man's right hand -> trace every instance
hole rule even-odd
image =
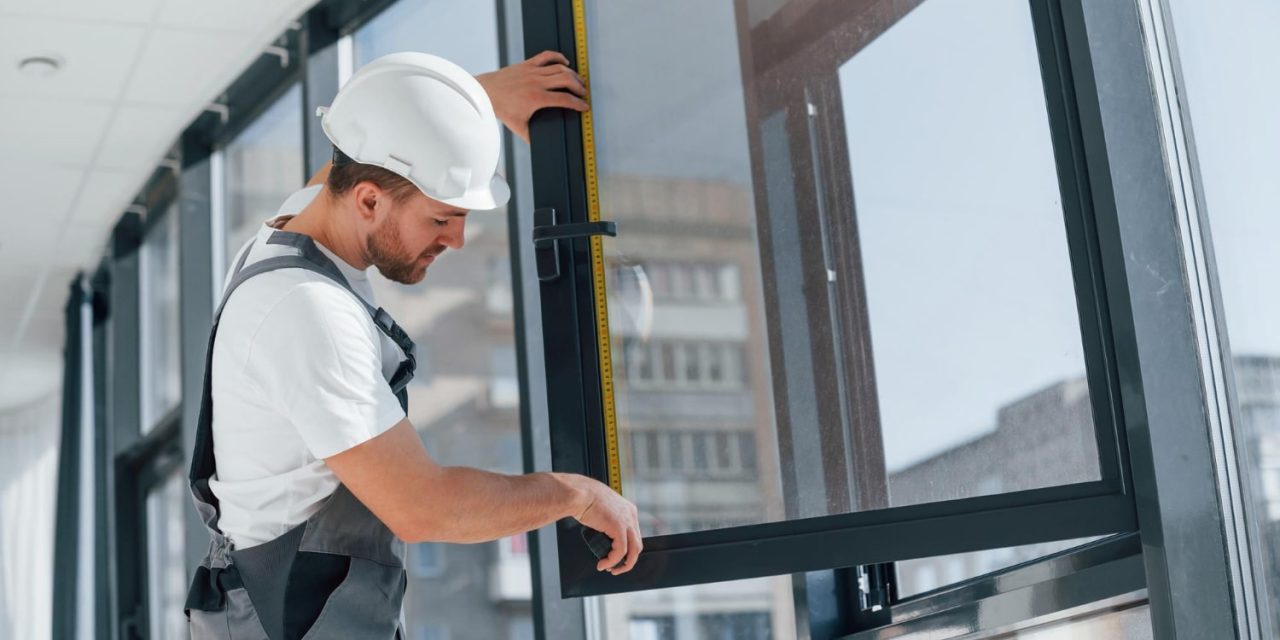
[[[582,476],[581,481],[588,500],[584,510],[575,518],[583,525],[604,533],[612,540],[612,547],[609,554],[597,564],[597,571],[608,571],[613,575],[620,575],[629,571],[633,568],[643,548],[642,536],[639,528],[638,511],[634,504],[614,491],[608,486],[593,479]]]

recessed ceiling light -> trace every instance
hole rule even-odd
[[[21,60],[18,65],[19,69],[25,76],[35,78],[46,78],[52,76],[62,67],[63,63],[62,59],[58,56],[52,55],[38,55],[28,57]]]

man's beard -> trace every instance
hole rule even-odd
[[[406,251],[395,224],[388,220],[367,238],[366,247],[369,262],[376,267],[381,274],[389,280],[403,284],[414,284],[421,281],[425,275],[426,267],[417,264],[422,257],[436,255],[443,251],[443,247],[437,250],[431,247],[422,253],[411,258],[405,258]]]

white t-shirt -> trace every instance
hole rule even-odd
[[[219,528],[241,549],[272,540],[313,515],[340,483],[323,460],[383,433],[406,417],[387,382],[403,357],[399,348],[376,328],[366,310],[348,292],[323,275],[303,269],[284,269],[255,276],[241,285],[224,307],[212,357],[213,435],[217,471],[209,486],[220,502]],[[245,264],[291,252],[289,247],[267,244],[275,218],[261,226]],[[376,306],[368,277],[317,243],[362,297]],[[318,186],[293,194],[276,216],[295,214],[319,192]],[[245,250],[240,248],[231,269]]]

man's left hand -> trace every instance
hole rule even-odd
[[[489,96],[497,117],[510,129],[524,140],[529,141],[529,120],[536,111],[547,107],[557,107],[571,109],[581,112],[589,109],[585,84],[581,76],[570,68],[567,58],[556,51],[544,51],[528,60],[476,77]]]

